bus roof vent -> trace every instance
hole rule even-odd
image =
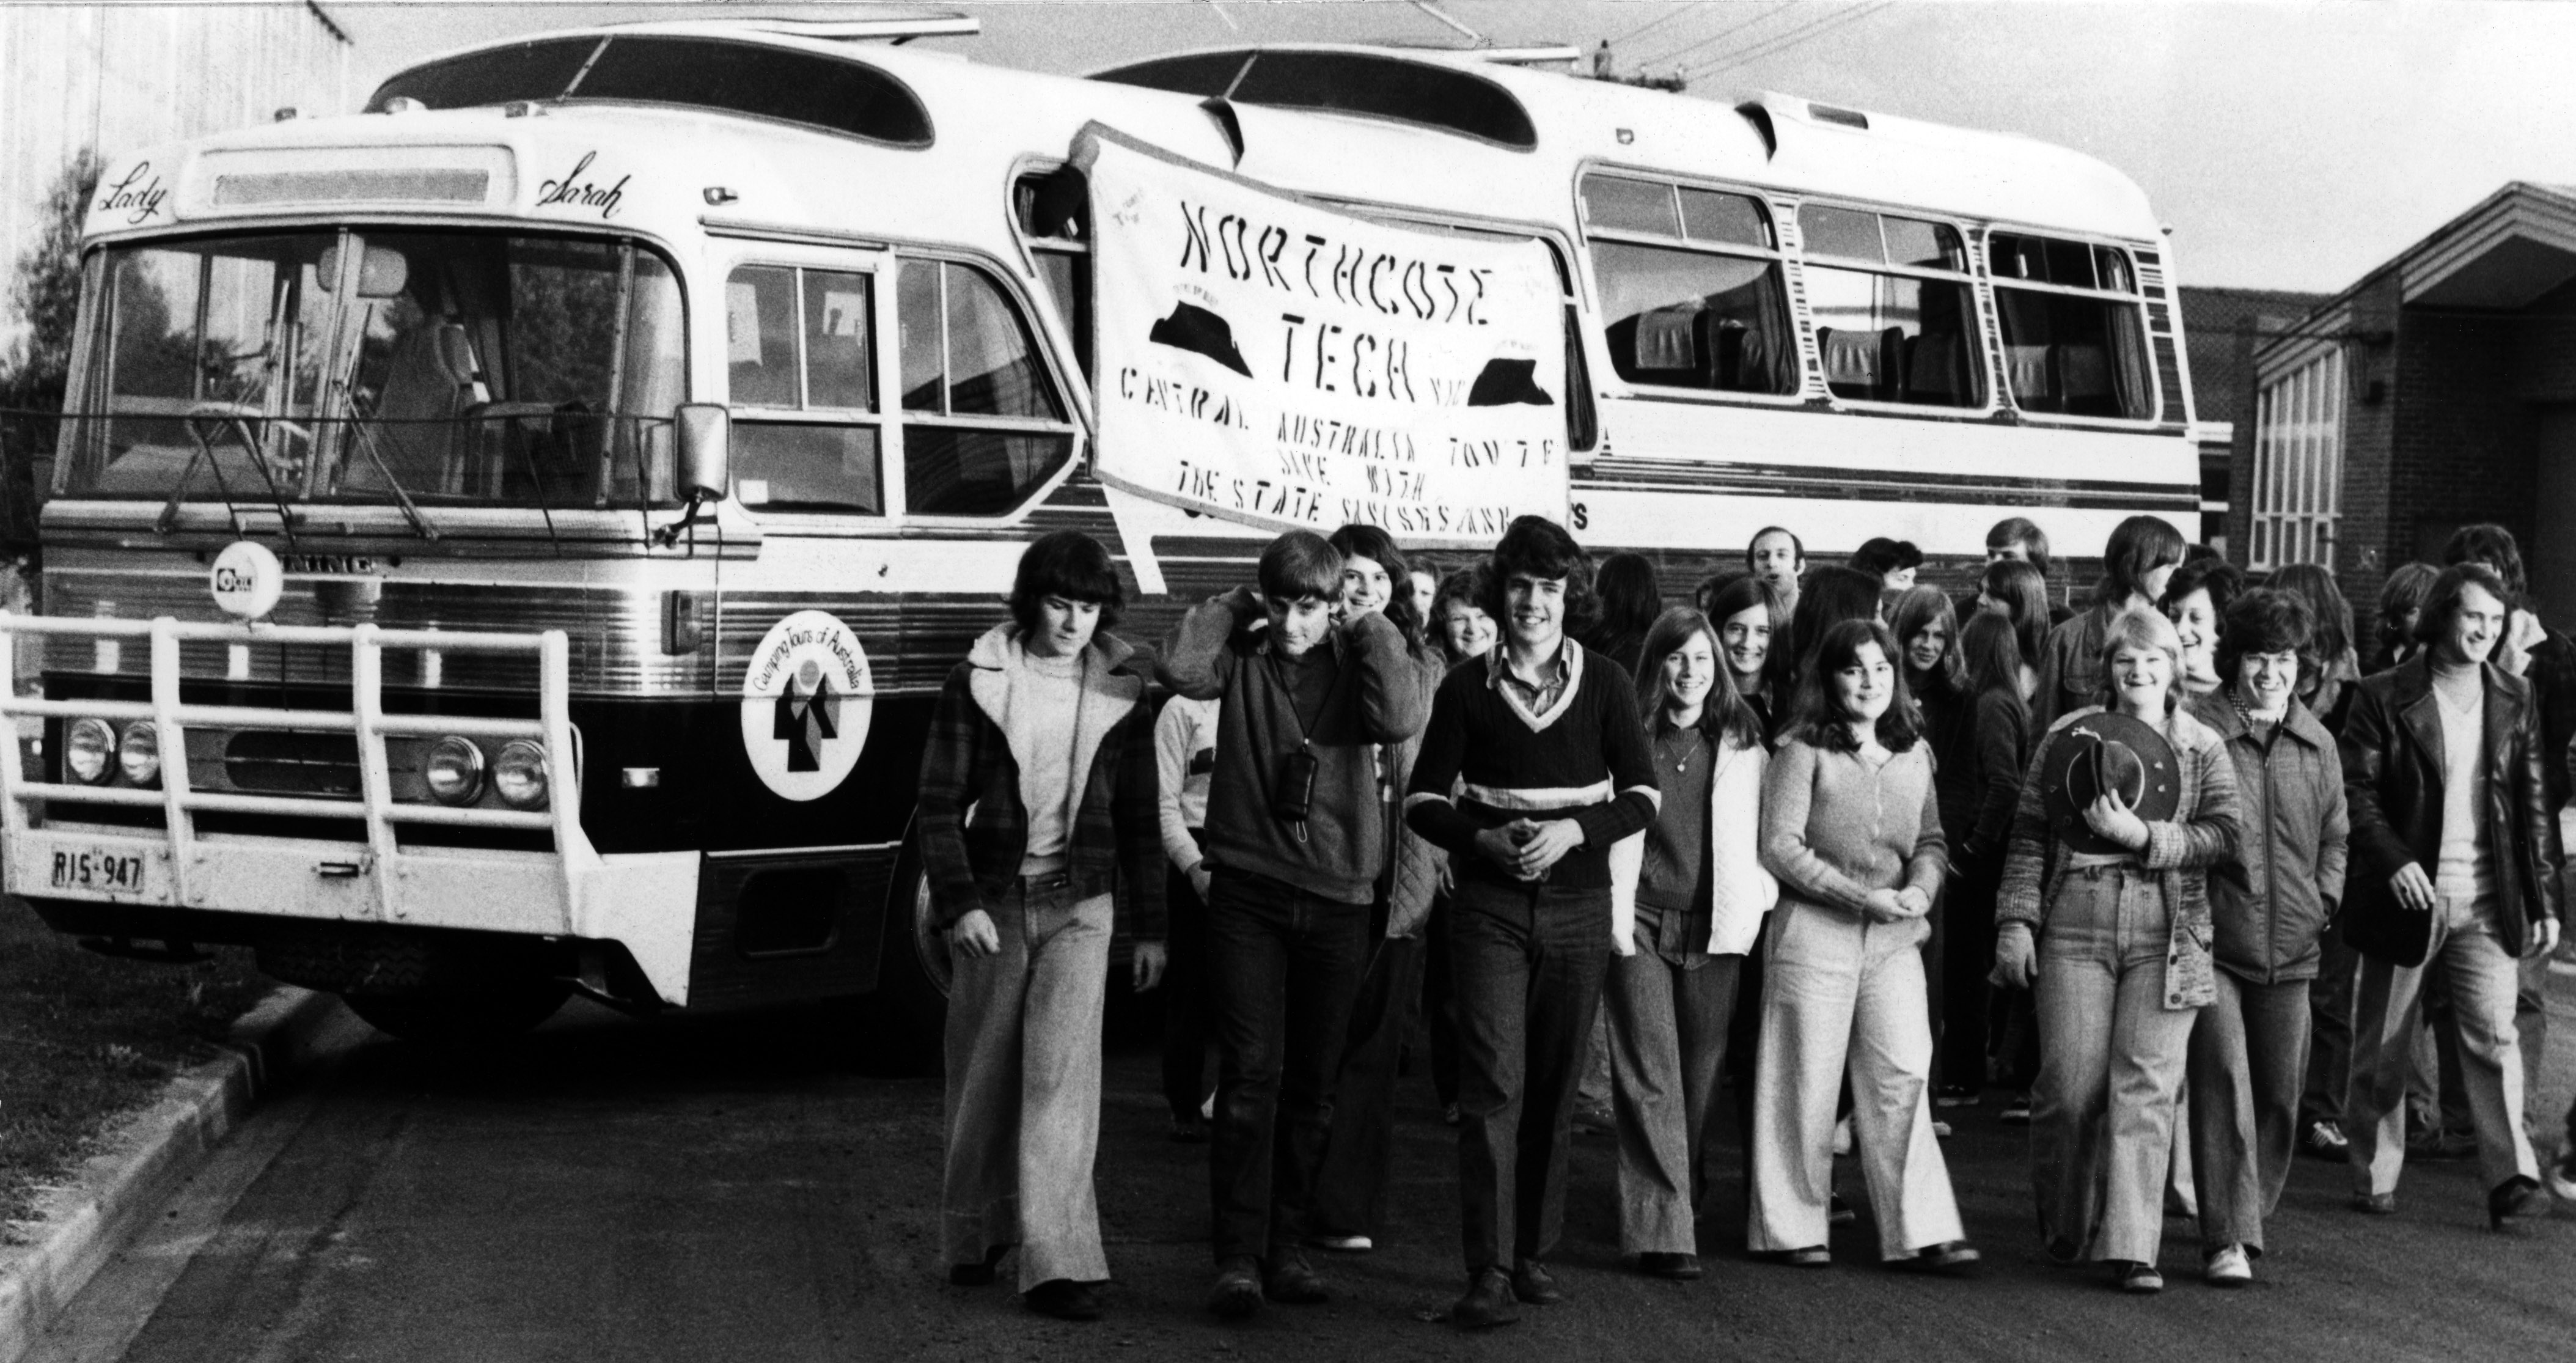
[[[1867,131],[1870,125],[1867,115],[1863,112],[1815,103],[1807,105],[1810,117],[1815,121]]]
[[[1098,73],[1094,79],[1262,106],[1323,111],[1389,120],[1461,135],[1516,150],[1531,150],[1537,145],[1537,131],[1524,106],[1502,85],[1474,72],[1386,53],[1293,49],[1242,49],[1154,59]]]
[[[520,101],[590,100],[699,107],[800,125],[910,148],[928,147],[934,139],[930,114],[909,86],[884,71],[851,59],[749,42],[651,33],[511,43],[400,72],[378,89],[366,107],[378,112],[393,98],[411,98],[432,109],[476,107]]]

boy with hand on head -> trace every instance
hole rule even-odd
[[[1218,1269],[1208,1306],[1222,1317],[1249,1316],[1267,1299],[1292,1305],[1323,1302],[1329,1290],[1304,1256],[1305,1219],[1329,1125],[1331,1079],[1365,965],[1375,878],[1387,861],[1387,828],[1371,746],[1404,741],[1422,729],[1426,704],[1401,630],[1378,612],[1355,612],[1336,625],[1344,557],[1320,536],[1294,530],[1271,542],[1258,563],[1259,594],[1240,588],[1195,607],[1176,627],[1164,651],[1160,679],[1181,696],[1222,701],[1206,825],[1208,990],[1220,1058],[1210,1165],[1213,1247]]]
[[[1561,1232],[1573,1098],[1613,944],[1612,844],[1644,830],[1656,815],[1657,779],[1627,673],[1568,637],[1592,611],[1588,562],[1567,531],[1542,517],[1515,519],[1491,556],[1487,611],[1503,624],[1504,641],[1481,661],[1459,665],[1441,683],[1406,795],[1408,825],[1454,857],[1450,934],[1461,1057],[1460,1169],[1463,1243],[1470,1287],[1451,1312],[1460,1326],[1489,1327],[1518,1319],[1516,1303],[1549,1304],[1562,1298],[1541,1262]]]

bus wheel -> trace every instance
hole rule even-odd
[[[953,976],[946,942],[933,913],[927,883],[916,846],[908,840],[891,883],[876,991],[867,997],[863,1023],[868,1032],[858,1047],[871,1069],[890,1074],[931,1075],[941,1071],[948,987]]]
[[[553,1016],[571,992],[568,985],[547,978],[496,980],[481,988],[451,988],[434,992],[380,993],[349,993],[341,996],[350,1009],[373,1027],[403,1041],[438,1046],[474,1046],[498,1044],[520,1036]]]

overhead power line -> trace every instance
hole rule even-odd
[[[1693,79],[1718,74],[1755,61],[1777,55],[1832,32],[1864,20],[1893,5],[1896,0],[1876,0],[1852,9],[1838,12],[1755,45],[1742,51],[1720,57],[1693,69],[1686,74]]]
[[[1666,13],[1622,34],[1609,39],[1614,46],[1628,42],[1691,11],[1690,5],[1677,3],[1671,6]]]
[[[1802,0],[1787,0],[1776,7],[1707,35],[1696,41],[1652,59],[1652,64],[1671,64],[1686,56],[1780,15],[1795,7]]]

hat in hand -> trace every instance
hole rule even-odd
[[[2132,717],[2106,711],[2077,718],[2061,732],[2049,752],[2041,777],[2049,824],[2058,838],[2077,852],[2109,855],[2129,850],[2092,832],[2083,811],[2105,792],[2115,793],[2143,822],[2169,820],[2179,805],[2181,777],[2178,759],[2170,742],[2155,728]]]

